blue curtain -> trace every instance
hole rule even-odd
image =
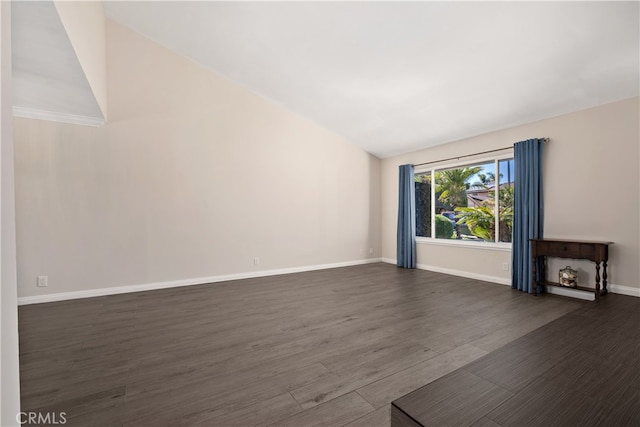
[[[397,243],[397,266],[407,268],[416,268],[416,254],[415,231],[416,227],[415,212],[415,195],[414,172],[413,165],[409,164],[399,166],[399,197],[398,220]]]
[[[514,143],[514,160],[515,178],[512,256],[512,288],[531,293],[533,292],[532,281],[532,255],[530,239],[543,237],[543,194],[542,171],[542,159],[544,139],[532,139]],[[540,271],[539,265],[536,272]]]

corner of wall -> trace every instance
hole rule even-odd
[[[103,3],[99,1],[68,1],[54,0],[54,4],[81,66],[98,105],[106,122],[108,113],[107,104],[107,89],[106,38],[106,20]]]
[[[7,426],[18,425],[15,416],[20,410],[20,396],[18,342],[17,289],[16,254],[15,200],[14,185],[14,164],[12,118],[11,17],[11,2],[2,1],[0,5],[0,111],[0,227],[1,231],[0,255],[0,369],[2,380],[0,386],[0,425]]]

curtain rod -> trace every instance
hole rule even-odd
[[[436,163],[452,160],[458,160],[462,158],[473,157],[480,155],[485,154],[513,149],[513,145],[509,147],[507,147],[496,149],[480,152],[472,154],[464,155],[450,158],[427,162],[415,164],[412,166],[421,166]],[[543,138],[544,142],[549,142],[549,138]]]

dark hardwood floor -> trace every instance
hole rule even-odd
[[[550,296],[534,297],[499,285],[424,271],[400,269],[383,263],[205,285],[19,307],[22,411],[65,414],[68,426],[224,426],[228,425],[327,426],[389,426],[391,402],[464,366],[476,369],[465,373],[492,372],[491,366],[480,363],[482,357],[529,333],[577,309],[582,311],[570,318],[574,324],[600,316],[591,303]],[[517,379],[502,378],[494,385],[512,393],[528,385],[524,368]],[[619,346],[603,330],[617,327],[615,311],[604,324],[594,321],[593,327],[602,329],[601,339],[611,347]],[[585,342],[585,355],[570,354],[614,364],[601,352],[586,351],[595,338]],[[560,329],[555,337],[558,364],[563,362],[562,341],[567,332]],[[548,365],[532,366],[522,364],[538,373]],[[563,373],[571,381],[570,369],[559,370],[558,379]],[[588,378],[589,373],[578,371],[575,378]],[[488,385],[469,385],[474,391]]]
[[[392,426],[500,426],[504,427],[537,426],[623,426],[640,427],[640,299],[621,295],[608,295],[598,301],[579,308],[477,360],[393,402],[392,411]]]

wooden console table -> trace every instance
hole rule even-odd
[[[595,292],[596,300],[599,296],[607,293],[607,276],[608,246],[614,242],[588,241],[574,241],[550,239],[530,239],[532,248],[532,253],[533,261],[532,268],[533,294],[537,296],[537,290],[538,286],[554,286],[563,287],[556,283],[546,281],[546,256],[579,259],[587,259],[592,261],[596,264],[595,289],[579,286],[571,289],[577,289],[590,292]],[[537,282],[536,267],[537,261],[540,256],[545,257],[540,274],[541,280]],[[601,262],[603,266],[602,277],[602,290],[600,287],[600,266]]]

